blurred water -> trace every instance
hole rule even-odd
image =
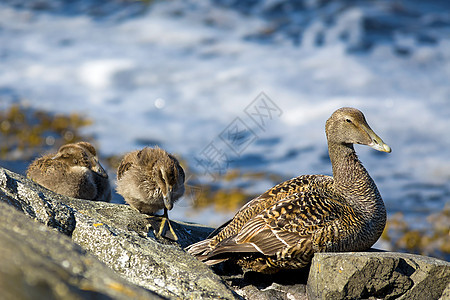
[[[372,128],[394,151],[390,154],[379,153],[365,147],[357,147],[360,158],[378,185],[390,214],[401,211],[416,224],[423,224],[424,216],[441,210],[450,198],[450,4],[446,1],[231,1],[167,1],[148,4],[131,1],[7,1],[0,3],[0,110],[16,102],[52,112],[77,112],[85,114],[96,122],[86,131],[99,141],[101,155],[119,154],[147,145],[158,144],[186,160],[191,167],[204,174],[203,181],[214,181],[204,160],[214,155],[214,165],[220,172],[235,167],[247,171],[275,172],[286,178],[304,174],[331,174],[324,131],[325,121],[334,110],[343,106],[353,106],[362,110]],[[219,213],[212,208],[199,212],[190,210],[191,199],[189,195],[170,213],[174,218],[217,225],[233,214]],[[227,188],[242,186],[250,193],[261,193],[276,183],[266,179],[256,184],[243,179],[221,184]],[[231,131],[244,134],[237,140],[230,136]]]

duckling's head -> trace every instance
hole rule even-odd
[[[391,148],[382,141],[382,139],[375,134],[368,124],[362,112],[357,109],[348,107],[337,109],[326,122],[326,129],[327,139],[329,144],[333,143],[347,145],[358,144],[367,145],[378,151],[387,152],[391,152]]]
[[[183,169],[179,165],[177,160],[164,158],[159,160],[155,163],[154,168],[155,180],[161,191],[163,198],[164,202],[164,206],[169,210],[171,210],[174,202],[180,198],[184,192],[184,183],[185,177]]]
[[[68,144],[61,146],[56,155],[51,158],[54,160],[58,160],[65,163],[70,167],[84,167],[89,169],[103,177],[107,178],[108,176],[106,172],[100,164],[96,155],[96,150],[90,143],[86,142],[78,142],[80,143]]]
[[[184,193],[184,186],[185,174],[177,159],[166,151],[157,147],[151,148],[146,147],[137,153],[137,159],[140,161],[140,165],[145,166],[146,171],[145,172],[149,178],[148,180],[156,183],[156,186],[159,190],[163,199],[165,208],[171,210],[174,202],[178,200]],[[151,192],[153,194],[153,187]]]

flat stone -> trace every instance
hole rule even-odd
[[[383,252],[359,252],[355,253],[316,253],[313,259],[308,279],[307,292],[310,299],[367,299],[371,297],[386,299],[439,299],[450,283],[450,263],[441,260],[423,256],[403,253]]]

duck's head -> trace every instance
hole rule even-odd
[[[73,167],[77,166],[80,167],[84,167],[91,170],[101,176],[107,178],[108,176],[106,172],[100,164],[96,155],[96,150],[90,143],[86,142],[79,142],[72,144],[68,144],[61,146],[56,155],[51,158],[54,160],[58,160],[67,164],[68,166]]]
[[[348,107],[337,109],[326,122],[326,131],[328,143],[333,143],[347,145],[358,144],[367,145],[378,151],[387,152],[391,152],[391,148],[386,144],[383,141],[379,136],[375,134],[368,124],[362,112],[357,109]]]
[[[157,149],[165,152],[158,158],[153,167],[153,176],[160,190],[163,197],[164,205],[167,210],[171,210],[175,201],[183,195],[184,191],[184,185],[185,175],[183,170],[176,159],[162,149]]]

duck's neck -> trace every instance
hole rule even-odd
[[[385,208],[377,188],[374,182],[359,160],[354,150],[353,145],[335,144],[329,144],[329,153],[333,170],[334,184],[334,188],[336,192],[344,196],[346,200],[354,209],[364,213],[373,213],[375,212],[385,214]]]
[[[374,182],[359,160],[353,148],[353,145],[329,144],[329,152],[333,170],[333,187],[339,198],[352,208],[353,213],[350,218],[353,228],[361,234],[362,240],[358,241],[356,250],[365,250],[369,248],[376,242],[383,231],[386,221],[386,212],[384,204],[376,186]],[[342,249],[347,249],[345,244]]]

